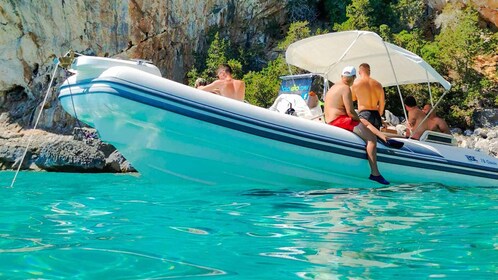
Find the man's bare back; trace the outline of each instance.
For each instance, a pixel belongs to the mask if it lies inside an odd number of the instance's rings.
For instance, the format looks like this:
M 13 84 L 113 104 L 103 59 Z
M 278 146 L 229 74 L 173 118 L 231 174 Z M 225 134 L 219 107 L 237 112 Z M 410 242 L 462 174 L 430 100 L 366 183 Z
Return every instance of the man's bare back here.
M 238 100 L 244 100 L 245 90 L 245 85 L 243 81 L 239 80 L 232 79 L 230 78 L 231 79 L 218 80 L 219 90 L 219 94 L 226 97 Z
M 359 69 L 360 77 L 354 81 L 352 88 L 352 97 L 353 101 L 358 101 L 358 111 L 372 110 L 371 111 L 377 110 L 382 117 L 384 112 L 385 102 L 385 94 L 381 84 L 377 80 L 370 78 L 370 68 L 368 64 L 362 64 Z M 367 65 L 369 67 L 362 67 L 363 65 Z
M 343 115 L 346 115 L 350 117 L 354 120 L 359 121 L 359 117 L 354 110 L 353 105 L 351 101 L 351 92 L 349 86 L 345 84 L 340 83 L 336 83 L 331 87 L 326 95 L 324 104 L 325 118 L 326 122 L 330 122 Z
M 231 68 L 227 65 L 221 65 L 218 70 L 218 77 L 219 79 L 208 85 L 199 87 L 199 89 L 212 92 L 216 92 L 218 94 L 223 96 L 241 101 L 243 101 L 245 97 L 245 83 L 241 80 L 237 80 L 232 78 L 232 72 Z
M 428 104 L 426 104 L 423 109 L 422 111 L 426 114 L 430 114 L 427 120 L 427 125 L 429 130 L 449 134 L 451 134 L 449 127 L 445 120 L 441 118 L 436 115 L 435 111 L 431 112 L 432 106 Z
M 412 138 L 417 139 L 419 139 L 423 132 L 428 129 L 428 125 L 427 121 L 421 122 L 425 119 L 425 114 L 420 109 L 416 108 L 415 109 L 408 112 L 408 120 L 409 126 L 412 130 L 413 136 L 412 134 Z

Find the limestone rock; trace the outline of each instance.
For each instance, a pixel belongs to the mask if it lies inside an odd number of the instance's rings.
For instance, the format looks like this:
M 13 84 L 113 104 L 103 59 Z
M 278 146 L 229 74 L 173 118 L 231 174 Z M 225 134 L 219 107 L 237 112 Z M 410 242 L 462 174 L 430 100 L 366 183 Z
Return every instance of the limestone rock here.
M 111 172 L 124 172 L 122 173 L 131 172 L 137 172 L 135 168 L 116 150 L 112 152 L 106 160 L 106 163 L 105 168 Z
M 85 145 L 83 142 L 77 141 L 59 141 L 54 143 L 50 143 L 41 148 L 40 154 L 34 163 L 42 169 L 51 171 L 74 172 L 80 172 L 84 171 L 91 172 L 102 172 L 105 165 L 105 155 L 95 147 Z

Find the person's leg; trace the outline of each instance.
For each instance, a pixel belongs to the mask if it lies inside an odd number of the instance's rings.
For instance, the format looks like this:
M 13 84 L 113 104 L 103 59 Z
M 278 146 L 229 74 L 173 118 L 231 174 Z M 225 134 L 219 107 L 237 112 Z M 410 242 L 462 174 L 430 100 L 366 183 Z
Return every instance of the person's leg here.
M 404 143 L 393 139 L 387 139 L 387 137 L 379 130 L 371 124 L 368 120 L 360 118 L 361 123 L 367 127 L 372 133 L 382 141 L 384 145 L 395 148 L 399 149 L 400 148 L 404 145 Z
M 380 174 L 377 164 L 376 146 L 377 140 L 376 142 L 376 137 L 366 126 L 361 123 L 355 127 L 353 132 L 360 136 L 366 143 L 366 149 L 368 161 L 371 169 L 371 174 L 375 176 L 381 175 Z
M 367 128 L 376 136 L 381 140 L 384 142 L 388 141 L 387 140 L 386 136 L 379 130 L 371 124 L 368 120 L 361 118 L 360 119 L 361 123 Z
M 371 171 L 371 176 L 370 174 L 369 179 L 385 185 L 391 184 L 383 178 L 378 169 L 377 162 L 377 150 L 376 143 L 377 145 L 377 140 L 376 136 L 372 133 L 370 129 L 369 129 L 361 123 L 354 128 L 353 132 L 360 136 L 366 143 L 366 147 L 367 157 L 370 167 Z

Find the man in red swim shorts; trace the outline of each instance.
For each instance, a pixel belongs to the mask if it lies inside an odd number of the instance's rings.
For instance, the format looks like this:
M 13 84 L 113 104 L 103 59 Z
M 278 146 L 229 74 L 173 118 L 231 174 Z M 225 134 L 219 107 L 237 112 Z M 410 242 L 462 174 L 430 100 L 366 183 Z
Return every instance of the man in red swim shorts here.
M 335 83 L 326 94 L 324 108 L 326 121 L 328 121 L 330 125 L 337 126 L 355 133 L 366 141 L 366 150 L 371 171 L 370 179 L 379 183 L 387 185 L 389 182 L 383 178 L 378 169 L 377 162 L 377 136 L 366 126 L 362 122 L 354 109 L 353 105 L 351 89 L 350 88 L 353 83 L 356 76 L 356 69 L 352 66 L 346 66 L 341 73 L 341 80 Z
M 345 115 L 341 115 L 334 120 L 328 123 L 331 125 L 339 127 L 350 131 L 353 132 L 355 127 L 361 122 L 353 120 L 351 117 Z

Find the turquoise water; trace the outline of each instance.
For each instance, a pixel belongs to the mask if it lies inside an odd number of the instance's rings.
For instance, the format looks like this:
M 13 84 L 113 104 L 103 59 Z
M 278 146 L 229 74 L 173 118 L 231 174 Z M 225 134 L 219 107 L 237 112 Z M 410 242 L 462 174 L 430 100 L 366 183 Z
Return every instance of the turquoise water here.
M 444 187 L 437 185 L 411 185 L 374 189 L 316 189 L 311 186 L 290 186 L 286 189 L 271 189 L 264 186 L 184 187 L 152 184 L 135 175 L 44 173 L 20 173 L 14 188 L 9 188 L 14 172 L 0 172 L 0 279 L 163 279 L 187 277 L 193 279 L 396 279 L 400 278 L 421 279 L 433 278 L 462 279 L 498 279 L 498 189 L 483 188 L 469 189 Z

